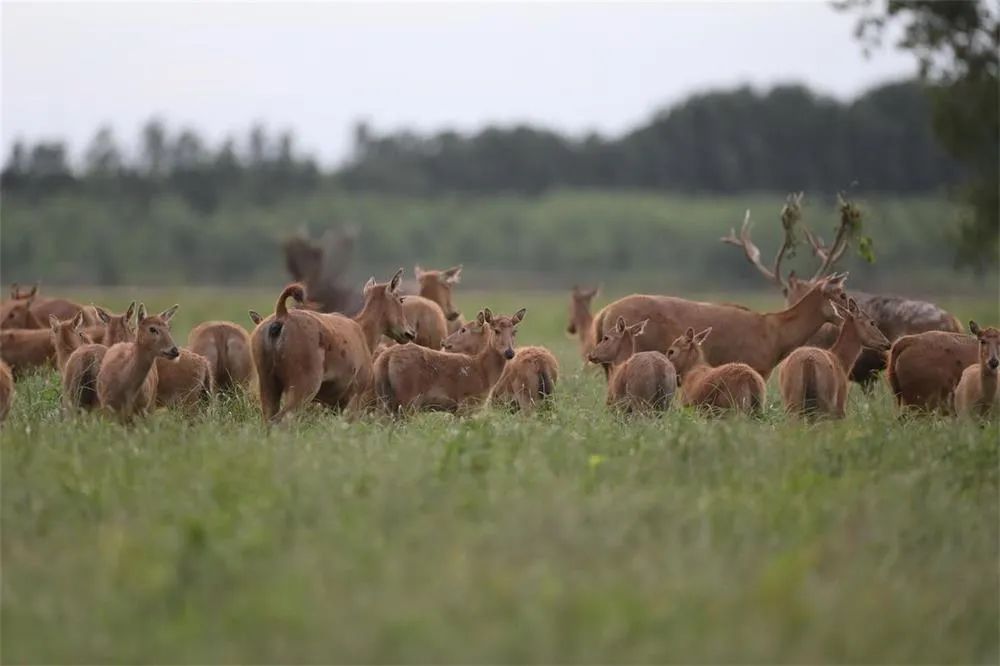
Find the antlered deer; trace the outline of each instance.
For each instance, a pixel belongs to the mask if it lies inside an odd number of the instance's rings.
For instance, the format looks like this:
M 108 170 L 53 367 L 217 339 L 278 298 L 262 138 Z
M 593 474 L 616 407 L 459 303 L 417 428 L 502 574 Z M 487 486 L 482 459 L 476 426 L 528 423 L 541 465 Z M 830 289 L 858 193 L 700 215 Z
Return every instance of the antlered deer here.
M 0 360 L 0 423 L 5 420 L 10 410 L 14 394 L 14 382 L 11 370 L 6 363 Z
M 454 306 L 452 300 L 452 292 L 454 285 L 459 284 L 462 268 L 461 264 L 445 270 L 424 270 L 419 266 L 415 266 L 414 270 L 416 279 L 419 285 L 419 296 L 435 302 L 441 309 L 447 321 L 446 329 L 448 334 L 453 333 L 463 326 L 461 314 Z
M 375 361 L 375 389 L 377 397 L 383 409 L 394 413 L 407 409 L 456 411 L 481 404 L 502 373 L 507 362 L 515 357 L 513 342 L 516 326 L 523 320 L 525 309 L 520 310 L 512 316 L 494 316 L 488 308 L 477 315 L 477 322 L 487 333 L 487 342 L 476 356 L 432 350 L 415 345 L 399 345 L 386 350 Z
M 669 407 L 677 386 L 677 375 L 674 367 L 664 354 L 656 351 L 636 351 L 636 339 L 642 335 L 647 322 L 643 321 L 630 325 L 620 316 L 614 328 L 605 334 L 589 353 L 588 358 L 592 363 L 610 365 L 606 403 L 627 412 L 664 411 Z
M 571 296 L 567 333 L 571 335 L 578 335 L 581 354 L 585 361 L 596 343 L 593 337 L 593 315 L 591 311 L 591 304 L 598 292 L 598 288 L 588 289 L 582 289 L 574 285 Z
M 675 339 L 667 350 L 667 357 L 674 366 L 679 377 L 682 401 L 685 406 L 696 406 L 716 413 L 726 410 L 759 413 L 763 407 L 766 389 L 763 377 L 749 365 L 742 363 L 726 363 L 714 368 L 706 360 L 703 344 L 713 329 L 710 327 L 696 334 L 693 328 L 688 328 L 683 335 Z
M 970 321 L 970 330 L 977 340 L 979 348 L 979 363 L 967 367 L 963 372 L 954 396 L 955 410 L 959 415 L 985 417 L 1000 411 L 1000 393 L 998 393 L 998 370 L 1000 370 L 1000 330 L 992 326 L 982 330 L 975 321 Z
M 892 345 L 878 328 L 874 320 L 861 310 L 855 301 L 849 298 L 847 308 L 837 308 L 843 320 L 837 339 L 828 350 L 810 346 L 797 348 L 779 366 L 780 389 L 785 406 L 788 411 L 802 415 L 826 415 L 840 418 L 844 417 L 849 384 L 847 374 L 864 347 L 886 352 Z
M 129 422 L 137 415 L 142 415 L 149 411 L 155 402 L 158 379 L 156 364 L 158 358 L 176 359 L 180 353 L 170 334 L 169 322 L 179 306 L 175 305 L 158 315 L 148 316 L 144 304 L 139 304 L 138 309 L 138 322 L 135 342 L 120 342 L 107 349 L 97 375 L 97 393 L 100 406 L 105 410 L 116 415 L 122 422 Z
M 821 262 L 811 279 L 798 279 L 792 271 L 786 278 L 782 276 L 781 265 L 784 258 L 795 246 L 794 228 L 800 223 L 802 193 L 789 196 L 781 214 L 784 239 L 770 269 L 762 263 L 760 251 L 750 238 L 750 214 L 747 210 L 739 235 L 733 230 L 720 241 L 742 248 L 747 259 L 767 280 L 782 290 L 788 305 L 793 305 L 806 294 L 816 281 L 833 269 L 849 247 L 850 237 L 860 222 L 860 212 L 852 203 L 839 197 L 840 221 L 832 245 L 826 246 L 822 240 L 803 226 L 803 231 L 813 253 Z M 953 315 L 928 302 L 887 295 L 875 295 L 851 290 L 848 294 L 866 312 L 871 316 L 884 335 L 892 342 L 904 335 L 934 330 L 961 332 L 961 325 Z M 866 348 L 851 367 L 850 379 L 869 388 L 880 370 L 886 367 L 885 353 Z M 821 347 L 829 347 L 837 338 L 837 329 L 834 323 L 823 327 L 808 343 Z
M 250 350 L 250 336 L 244 328 L 236 323 L 225 321 L 209 321 L 196 326 L 190 333 L 188 339 L 188 349 L 208 360 L 215 387 L 219 390 L 226 390 L 238 386 L 248 386 L 252 380 L 254 370 L 252 356 Z
M 279 296 L 274 315 L 261 321 L 251 335 L 251 346 L 258 379 L 262 411 L 265 420 L 276 422 L 313 400 L 331 408 L 366 408 L 372 397 L 372 351 L 381 335 L 385 334 L 400 342 L 412 340 L 413 332 L 407 323 L 398 289 L 402 273 L 401 268 L 388 283 L 376 283 L 372 277 L 364 287 L 364 308 L 354 319 L 337 314 L 325 314 L 303 309 L 288 310 L 286 302 L 290 297 L 301 303 L 305 297 L 304 289 L 298 284 L 288 285 Z
M 489 403 L 502 407 L 515 408 L 527 413 L 532 412 L 536 406 L 544 403 L 553 394 L 558 378 L 559 367 L 556 359 L 547 348 L 536 346 L 515 348 L 515 357 L 506 363 L 488 398 Z M 448 352 L 475 356 L 485 348 L 491 334 L 485 321 L 485 311 L 473 321 L 463 324 L 457 331 L 448 336 L 443 343 L 443 349 Z
M 892 345 L 887 366 L 887 379 L 900 407 L 948 413 L 952 412 L 954 392 L 965 369 L 978 361 L 979 344 L 976 337 L 964 334 L 938 331 L 930 331 L 924 333 L 900 337 Z
M 714 327 L 717 333 L 703 346 L 708 364 L 717 365 L 732 362 L 743 362 L 766 378 L 781 359 L 811 338 L 825 322 L 840 322 L 829 301 L 846 302 L 843 286 L 847 274 L 836 274 L 817 280 L 808 293 L 794 305 L 780 312 L 762 314 L 736 306 L 699 302 L 668 296 L 632 295 L 611 303 L 599 312 L 595 319 L 593 328 L 595 340 L 603 338 L 613 327 L 619 317 L 629 321 L 649 320 L 642 335 L 636 338 L 637 351 L 666 351 L 671 341 L 683 334 L 686 327 Z

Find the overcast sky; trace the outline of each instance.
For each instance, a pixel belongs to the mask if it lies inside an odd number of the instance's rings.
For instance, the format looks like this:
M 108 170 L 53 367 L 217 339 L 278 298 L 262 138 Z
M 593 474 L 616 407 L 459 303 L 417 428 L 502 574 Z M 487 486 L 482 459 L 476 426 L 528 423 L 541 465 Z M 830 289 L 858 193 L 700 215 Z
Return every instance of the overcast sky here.
M 886 49 L 867 61 L 852 38 L 853 18 L 819 2 L 624 4 L 274 4 L 136 3 L 17 4 L 2 2 L 2 140 L 5 153 L 14 139 L 67 138 L 77 155 L 100 124 L 111 122 L 123 144 L 130 144 L 144 120 L 156 114 L 173 126 L 191 125 L 215 142 L 230 132 L 244 133 L 254 121 L 295 130 L 300 144 L 328 164 L 346 157 L 353 121 L 365 118 L 379 131 L 404 127 L 428 130 L 451 127 L 469 131 L 490 123 L 530 122 L 570 132 L 618 133 L 646 119 L 655 110 L 698 90 L 748 83 L 758 86 L 797 81 L 845 100 L 879 82 L 913 74 L 913 59 Z

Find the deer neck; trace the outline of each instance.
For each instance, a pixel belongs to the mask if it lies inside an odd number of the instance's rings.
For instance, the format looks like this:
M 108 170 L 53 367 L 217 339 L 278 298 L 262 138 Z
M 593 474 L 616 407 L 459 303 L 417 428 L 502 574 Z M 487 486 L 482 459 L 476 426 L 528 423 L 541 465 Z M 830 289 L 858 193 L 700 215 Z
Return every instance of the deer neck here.
M 55 347 L 57 366 L 60 371 L 64 369 L 69 357 L 78 346 L 65 339 L 62 334 L 56 336 Z
M 683 372 L 679 371 L 677 373 L 678 377 L 681 381 L 689 386 L 698 382 L 701 377 L 713 368 L 705 359 L 703 352 L 699 352 L 697 360 Z
M 773 334 L 770 339 L 774 340 L 777 346 L 776 352 L 779 358 L 784 356 L 794 349 L 803 345 L 826 321 L 822 310 L 826 298 L 819 289 L 813 289 L 794 305 L 782 311 L 763 315 L 766 326 Z
M 989 405 L 994 401 L 998 388 L 998 372 L 994 370 L 990 370 L 985 362 L 980 362 L 980 379 L 983 404 Z
M 838 336 L 836 340 L 829 350 L 838 360 L 842 368 L 846 371 L 850 370 L 853 366 L 861 352 L 863 345 L 853 322 L 845 320 L 840 329 Z
M 382 318 L 370 301 L 365 303 L 363 309 L 353 318 L 362 330 L 364 336 L 367 344 L 370 351 L 374 351 L 377 345 L 382 332 Z
M 476 356 L 476 366 L 479 370 L 480 379 L 485 388 L 492 387 L 498 380 L 505 366 L 507 359 L 493 347 L 492 341 L 489 341 L 480 351 Z
M 127 367 L 124 383 L 128 386 L 131 391 L 137 391 L 146 379 L 149 374 L 155 367 L 155 362 L 159 354 L 153 350 L 136 343 L 135 346 L 135 353 L 130 364 Z

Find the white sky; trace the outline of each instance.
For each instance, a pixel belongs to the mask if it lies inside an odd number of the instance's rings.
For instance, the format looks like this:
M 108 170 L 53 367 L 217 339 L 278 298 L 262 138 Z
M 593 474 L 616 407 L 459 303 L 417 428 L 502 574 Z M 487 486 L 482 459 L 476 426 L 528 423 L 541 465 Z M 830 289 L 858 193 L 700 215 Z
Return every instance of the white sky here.
M 764 87 L 779 82 L 801 82 L 843 99 L 883 81 L 908 76 L 916 70 L 911 58 L 887 49 L 866 61 L 852 35 L 854 17 L 834 11 L 826 2 L 796 2 L 625 4 L 551 4 L 91 3 L 17 3 L 2 2 L 2 142 L 5 155 L 14 139 L 66 138 L 78 155 L 99 124 L 111 122 L 121 143 L 129 146 L 142 123 L 155 114 L 175 129 L 188 124 L 214 142 L 262 120 L 270 129 L 293 128 L 300 145 L 329 165 L 347 156 L 353 121 L 366 118 L 378 131 L 406 127 L 427 131 L 451 126 L 468 131 L 492 123 L 529 122 L 569 132 L 619 133 L 646 119 L 653 111 L 696 91 L 745 83 Z

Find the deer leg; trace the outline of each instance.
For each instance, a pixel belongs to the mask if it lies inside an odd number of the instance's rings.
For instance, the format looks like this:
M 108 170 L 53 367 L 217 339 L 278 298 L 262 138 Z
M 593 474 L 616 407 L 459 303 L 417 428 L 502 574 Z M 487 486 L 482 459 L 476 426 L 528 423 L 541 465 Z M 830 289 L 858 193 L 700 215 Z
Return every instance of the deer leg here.
M 284 395 L 284 403 L 280 410 L 272 417 L 271 421 L 277 423 L 286 419 L 289 415 L 314 399 L 322 386 L 322 373 L 320 368 L 308 370 L 295 379 L 293 384 L 287 386 Z

